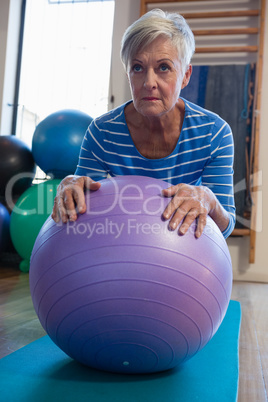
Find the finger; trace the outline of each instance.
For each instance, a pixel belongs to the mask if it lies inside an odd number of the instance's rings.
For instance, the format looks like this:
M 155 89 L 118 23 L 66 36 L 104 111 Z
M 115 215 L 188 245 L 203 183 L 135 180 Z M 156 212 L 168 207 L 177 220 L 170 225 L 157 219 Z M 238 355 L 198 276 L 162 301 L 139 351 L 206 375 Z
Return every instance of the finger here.
M 57 223 L 59 223 L 61 219 L 63 223 L 66 223 L 68 220 L 68 216 L 62 197 L 58 196 L 56 196 L 54 200 L 54 204 L 52 214 L 52 219 Z
M 54 199 L 54 203 L 53 208 L 51 215 L 52 219 L 57 223 L 59 223 L 61 219 L 61 215 L 63 215 L 63 217 L 66 221 L 66 214 L 67 214 L 65 210 L 63 202 L 60 201 L 60 197 L 58 196 L 57 195 Z
M 179 189 L 179 186 L 181 185 L 173 185 L 175 186 L 171 186 L 166 189 L 163 189 L 162 191 L 162 195 L 166 197 L 170 197 L 174 196 Z
M 58 213 L 57 202 L 55 197 L 54 202 L 53 209 L 51 214 L 51 218 L 57 223 L 60 221 L 60 217 Z
M 180 227 L 179 228 L 179 234 L 183 235 L 186 234 L 189 229 L 194 222 L 195 222 L 198 215 L 198 211 L 193 209 L 185 216 L 185 217 Z
M 75 202 L 77 208 L 76 209 L 78 213 L 85 213 L 86 209 L 85 197 L 83 188 L 82 188 L 79 186 L 75 186 L 73 190 L 73 198 Z
M 63 197 L 60 197 L 60 206 L 59 210 L 61 218 L 65 223 L 67 220 L 74 221 L 77 219 L 77 214 L 74 199 L 74 192 L 69 190 L 66 190 Z
M 58 214 L 63 223 L 67 223 L 69 216 L 67 210 L 66 210 L 64 201 L 62 197 L 59 197 L 58 206 Z
M 196 210 L 185 208 L 185 204 L 182 205 L 182 206 L 178 208 L 172 217 L 169 224 L 169 229 L 174 230 L 179 227 L 179 233 L 183 235 L 184 234 L 185 234 L 190 226 L 196 218 L 198 214 Z
M 189 211 L 182 206 L 178 207 L 172 216 L 169 223 L 169 228 L 170 230 L 174 230 L 183 222 Z
M 77 192 L 74 193 L 75 200 L 77 204 L 77 209 L 79 213 L 85 213 L 87 208 L 84 192 L 84 188 L 91 191 L 96 191 L 101 187 L 101 183 L 95 181 L 88 177 L 85 177 L 83 189 L 77 189 Z
M 184 202 L 185 201 L 184 197 L 181 197 L 177 195 L 175 195 L 166 207 L 162 215 L 163 217 L 163 219 L 167 220 L 171 218 L 174 213 L 179 209 Z M 181 211 L 183 214 L 183 209 Z M 188 211 L 184 212 L 187 213 L 187 212 Z
M 83 182 L 79 180 L 75 186 L 74 184 L 71 194 L 66 192 L 65 204 L 70 221 L 75 221 L 77 218 L 77 213 L 85 213 L 87 208 L 85 200 L 84 187 L 90 190 L 95 191 L 101 187 L 101 183 L 94 181 L 87 176 Z
M 94 191 L 98 190 L 101 186 L 101 183 L 99 182 L 97 182 L 93 180 L 89 177 L 87 177 L 85 178 L 85 182 L 84 184 L 86 189 Z
M 195 235 L 198 239 L 202 234 L 207 222 L 207 215 L 205 214 L 201 214 L 198 216 L 197 225 Z

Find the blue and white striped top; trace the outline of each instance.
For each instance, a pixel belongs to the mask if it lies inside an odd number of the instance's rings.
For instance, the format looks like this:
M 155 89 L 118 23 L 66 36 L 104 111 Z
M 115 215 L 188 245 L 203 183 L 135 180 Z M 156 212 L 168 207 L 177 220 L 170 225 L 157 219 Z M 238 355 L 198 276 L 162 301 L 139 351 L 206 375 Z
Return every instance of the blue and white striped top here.
M 94 120 L 90 125 L 85 135 L 81 148 L 78 165 L 75 174 L 79 175 L 88 176 L 95 180 L 106 178 L 108 174 L 114 177 L 124 175 L 139 175 L 157 178 L 174 184 L 183 183 L 194 185 L 205 185 L 212 190 L 222 205 L 229 213 L 229 225 L 223 233 L 225 239 L 229 236 L 235 226 L 235 210 L 233 190 L 233 156 L 234 152 L 232 131 L 229 125 L 216 114 L 200 107 L 182 98 L 185 104 L 185 114 L 181 133 L 176 146 L 172 153 L 166 157 L 159 159 L 148 159 L 140 154 L 133 142 L 125 118 L 124 109 L 132 100 L 124 104 Z

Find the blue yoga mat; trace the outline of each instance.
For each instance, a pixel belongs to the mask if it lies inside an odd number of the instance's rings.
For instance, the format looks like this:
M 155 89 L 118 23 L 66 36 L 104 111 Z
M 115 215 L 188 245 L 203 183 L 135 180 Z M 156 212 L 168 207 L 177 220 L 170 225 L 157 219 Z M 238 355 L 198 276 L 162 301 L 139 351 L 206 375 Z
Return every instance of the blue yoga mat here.
M 0 360 L 0 399 L 4 402 L 51 402 L 55 401 L 70 402 L 171 402 L 232 402 L 237 400 L 239 364 L 238 353 L 239 337 L 241 314 L 240 303 L 231 301 L 224 319 L 218 331 L 212 339 L 198 354 L 181 366 L 163 373 L 139 375 L 124 375 L 100 372 L 81 365 L 70 358 L 63 352 L 46 336 L 5 357 Z

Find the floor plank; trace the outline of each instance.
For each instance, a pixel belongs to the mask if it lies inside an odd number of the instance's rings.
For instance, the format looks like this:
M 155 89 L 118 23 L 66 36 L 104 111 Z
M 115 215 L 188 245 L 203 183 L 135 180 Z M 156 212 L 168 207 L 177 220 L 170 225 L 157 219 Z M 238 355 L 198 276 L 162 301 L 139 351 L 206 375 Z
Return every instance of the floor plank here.
M 239 349 L 240 358 L 239 395 L 238 402 L 267 402 L 267 394 L 266 390 L 268 377 L 267 362 L 267 343 L 265 343 L 266 334 L 268 327 L 267 314 L 264 307 L 268 302 L 268 284 L 237 282 L 233 285 L 232 299 L 237 300 L 241 303 L 242 315 L 240 338 L 240 351 Z M 266 332 L 264 330 L 266 327 Z
M 35 340 L 45 335 L 45 333 L 35 313 L 30 295 L 29 284 L 29 275 L 10 268 L 6 269 L 0 267 L 0 358 L 5 356 Z

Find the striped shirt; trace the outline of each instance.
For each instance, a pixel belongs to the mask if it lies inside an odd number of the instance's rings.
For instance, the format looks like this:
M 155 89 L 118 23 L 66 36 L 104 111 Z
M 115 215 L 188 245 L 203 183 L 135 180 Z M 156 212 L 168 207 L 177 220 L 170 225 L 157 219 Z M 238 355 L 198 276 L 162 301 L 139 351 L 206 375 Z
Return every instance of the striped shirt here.
M 200 107 L 182 98 L 185 104 L 185 114 L 182 129 L 176 147 L 170 155 L 160 159 L 148 159 L 140 154 L 133 142 L 126 121 L 124 111 L 125 107 L 130 101 L 124 104 L 94 120 L 90 125 L 85 135 L 81 148 L 78 165 L 75 174 L 79 175 L 88 176 L 95 180 L 106 178 L 108 174 L 112 177 L 126 175 L 139 175 L 157 178 L 168 182 L 172 184 L 185 183 L 192 185 L 204 185 L 212 190 L 222 205 L 229 214 L 229 224 L 223 233 L 225 239 L 229 236 L 235 226 L 235 210 L 233 190 L 233 156 L 234 152 L 232 131 L 229 125 L 216 114 Z

